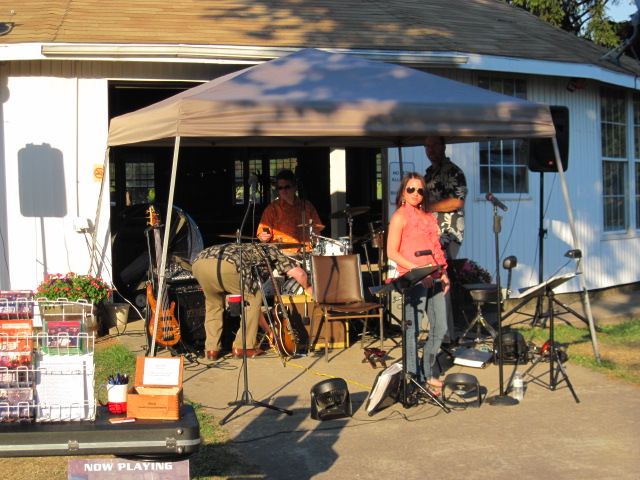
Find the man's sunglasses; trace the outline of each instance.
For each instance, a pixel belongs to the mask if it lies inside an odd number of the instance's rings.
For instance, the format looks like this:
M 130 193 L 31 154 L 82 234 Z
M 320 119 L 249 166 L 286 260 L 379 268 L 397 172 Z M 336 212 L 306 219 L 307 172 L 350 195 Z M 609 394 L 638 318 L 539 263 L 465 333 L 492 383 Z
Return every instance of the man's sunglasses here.
M 280 185 L 275 188 L 279 191 L 284 189 L 285 190 L 291 189 L 293 187 L 290 185 Z
M 409 194 L 413 194 L 416 190 L 416 188 L 414 187 L 408 187 L 407 186 L 406 191 Z M 422 196 L 424 196 L 424 189 L 422 188 L 418 188 L 417 191 L 418 194 Z

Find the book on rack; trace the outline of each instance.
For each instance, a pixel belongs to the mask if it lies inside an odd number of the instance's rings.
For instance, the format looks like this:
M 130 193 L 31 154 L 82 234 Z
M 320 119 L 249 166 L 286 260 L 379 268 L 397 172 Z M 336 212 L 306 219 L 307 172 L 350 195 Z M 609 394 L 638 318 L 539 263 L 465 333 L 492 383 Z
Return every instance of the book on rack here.
M 0 370 L 4 370 L 5 368 L 9 370 L 15 370 L 21 367 L 24 368 L 31 368 L 32 364 L 32 352 L 0 351 Z
M 458 348 L 454 353 L 454 364 L 464 366 L 479 368 L 484 368 L 491 360 L 493 356 L 493 352 L 484 352 L 479 350 L 466 348 Z
M 0 290 L 0 318 L 5 319 L 33 319 L 33 292 L 30 290 L 14 290 L 10 291 L 6 290 Z
M 43 348 L 44 353 L 59 354 L 84 353 L 85 342 L 87 335 L 84 331 L 84 323 L 80 320 L 69 320 L 57 321 L 48 320 L 44 322 L 43 332 L 45 336 Z
M 0 421 L 6 421 L 28 419 L 33 418 L 35 409 L 34 400 L 34 393 L 32 388 L 0 388 Z
M 91 419 L 95 418 L 95 397 L 93 388 L 95 367 L 92 354 L 62 355 L 38 354 L 36 360 L 37 367 L 36 372 L 36 421 L 70 421 Z
M 32 340 L 33 321 L 29 319 L 22 320 L 0 320 L 0 351 L 31 351 L 33 347 Z

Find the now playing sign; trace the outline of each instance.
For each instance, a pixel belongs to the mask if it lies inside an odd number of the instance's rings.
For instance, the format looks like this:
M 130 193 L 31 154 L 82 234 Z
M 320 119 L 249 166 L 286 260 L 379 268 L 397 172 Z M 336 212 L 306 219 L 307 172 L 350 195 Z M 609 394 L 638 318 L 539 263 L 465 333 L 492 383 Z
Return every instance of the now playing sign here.
M 183 460 L 174 462 L 150 461 L 134 461 L 115 458 L 111 459 L 92 459 L 68 460 L 68 480 L 166 480 L 189 480 L 189 460 Z

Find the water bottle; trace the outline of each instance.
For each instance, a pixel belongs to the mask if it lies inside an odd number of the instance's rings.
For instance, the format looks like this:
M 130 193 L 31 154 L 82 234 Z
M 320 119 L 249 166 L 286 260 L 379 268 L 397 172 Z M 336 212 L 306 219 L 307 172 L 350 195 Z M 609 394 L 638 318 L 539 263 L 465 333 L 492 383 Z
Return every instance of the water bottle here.
M 524 388 L 523 379 L 519 371 L 516 371 L 515 378 L 514 376 L 512 387 L 512 394 L 513 398 L 519 401 L 523 401 L 524 392 Z

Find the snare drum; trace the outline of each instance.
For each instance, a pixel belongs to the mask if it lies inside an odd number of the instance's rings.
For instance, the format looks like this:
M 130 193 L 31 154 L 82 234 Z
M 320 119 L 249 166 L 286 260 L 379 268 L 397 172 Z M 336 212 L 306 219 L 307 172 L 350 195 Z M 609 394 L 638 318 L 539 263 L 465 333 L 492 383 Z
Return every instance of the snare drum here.
M 335 240 L 330 238 L 317 236 L 316 241 L 317 242 L 313 253 L 314 255 L 327 256 L 333 256 L 346 255 L 348 252 L 348 239 L 343 239 Z

